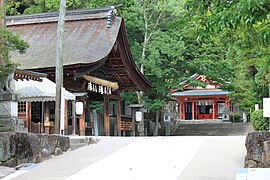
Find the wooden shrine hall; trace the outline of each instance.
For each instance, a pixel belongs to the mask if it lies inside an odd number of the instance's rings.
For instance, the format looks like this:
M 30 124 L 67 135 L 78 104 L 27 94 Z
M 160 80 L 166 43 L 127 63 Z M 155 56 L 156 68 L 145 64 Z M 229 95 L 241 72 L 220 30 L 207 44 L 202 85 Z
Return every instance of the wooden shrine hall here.
M 131 91 L 146 91 L 153 87 L 153 86 L 139 70 L 136 66 L 129 47 L 124 20 L 116 14 L 116 9 L 113 7 L 106 7 L 102 8 L 74 11 L 67 11 L 65 19 L 64 45 L 63 62 L 63 87 L 74 94 L 87 94 L 82 97 L 77 97 L 76 101 L 82 101 L 84 104 L 84 112 L 78 121 L 79 134 L 84 136 L 86 126 L 89 119 L 88 105 L 90 101 L 104 101 L 104 135 L 110 135 L 109 101 L 113 100 L 117 102 L 117 135 L 120 135 L 122 130 L 121 123 L 121 104 L 120 93 Z M 25 54 L 13 53 L 12 58 L 20 63 L 19 68 L 47 74 L 50 80 L 55 81 L 55 69 L 57 30 L 58 13 L 45 13 L 39 14 L 7 17 L 6 22 L 9 29 L 21 35 L 21 38 L 28 42 L 30 46 L 27 50 Z M 70 133 L 65 128 L 65 135 Z
M 182 90 L 176 91 L 175 89 L 171 95 L 179 101 L 179 120 L 215 120 L 219 119 L 228 120 L 228 113 L 232 111 L 232 104 L 229 100 L 229 95 L 228 97 L 229 92 L 220 89 L 220 84 L 215 83 L 208 79 L 203 75 L 197 74 L 192 75 L 188 81 L 181 82 L 179 85 Z M 195 87 L 190 84 L 189 81 L 198 81 L 205 83 L 205 87 L 195 86 Z

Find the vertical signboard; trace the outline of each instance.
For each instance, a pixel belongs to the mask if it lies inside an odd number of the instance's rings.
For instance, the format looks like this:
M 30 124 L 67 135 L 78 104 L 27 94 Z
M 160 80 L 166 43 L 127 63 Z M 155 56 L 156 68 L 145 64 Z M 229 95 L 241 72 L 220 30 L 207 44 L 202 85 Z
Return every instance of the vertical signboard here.
M 255 110 L 259 110 L 259 104 L 255 104 Z
M 263 116 L 266 117 L 270 117 L 270 98 L 263 98 Z

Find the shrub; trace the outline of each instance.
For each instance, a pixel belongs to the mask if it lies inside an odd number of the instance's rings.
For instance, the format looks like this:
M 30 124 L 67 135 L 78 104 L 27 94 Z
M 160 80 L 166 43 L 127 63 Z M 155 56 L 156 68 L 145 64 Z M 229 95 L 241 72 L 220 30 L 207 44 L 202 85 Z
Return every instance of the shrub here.
M 251 116 L 252 123 L 254 130 L 259 131 L 265 131 L 269 130 L 269 122 L 268 118 L 264 118 L 263 115 L 263 110 L 257 110 L 253 112 Z
M 230 116 L 229 117 L 231 122 L 242 122 L 241 114 L 239 113 L 230 113 Z

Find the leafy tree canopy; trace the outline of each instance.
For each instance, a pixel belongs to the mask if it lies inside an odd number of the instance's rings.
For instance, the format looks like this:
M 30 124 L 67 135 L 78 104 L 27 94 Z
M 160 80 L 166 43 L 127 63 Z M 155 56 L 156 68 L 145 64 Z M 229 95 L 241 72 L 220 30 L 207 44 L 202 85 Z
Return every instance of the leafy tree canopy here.
M 10 56 L 10 52 L 13 51 L 17 51 L 20 53 L 24 53 L 28 46 L 27 42 L 24 41 L 20 39 L 20 36 L 11 32 L 6 28 L 4 24 L 3 23 L 1 28 L 0 26 L 0 76 L 5 76 L 9 74 L 10 72 L 17 64 L 11 60 Z M 5 18 L 4 13 L 5 11 L 0 7 L 1 11 L 0 9 L 1 15 L 0 13 L 0 18 Z

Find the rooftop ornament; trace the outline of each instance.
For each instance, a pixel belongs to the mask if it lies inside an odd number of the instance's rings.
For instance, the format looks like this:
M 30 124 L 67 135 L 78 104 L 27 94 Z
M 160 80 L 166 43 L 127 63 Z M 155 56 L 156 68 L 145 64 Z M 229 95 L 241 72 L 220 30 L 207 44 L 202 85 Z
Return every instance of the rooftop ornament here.
M 108 11 L 107 18 L 107 28 L 110 28 L 112 24 L 113 19 L 116 14 L 117 10 L 116 11 L 115 6 L 111 6 L 111 10 Z

